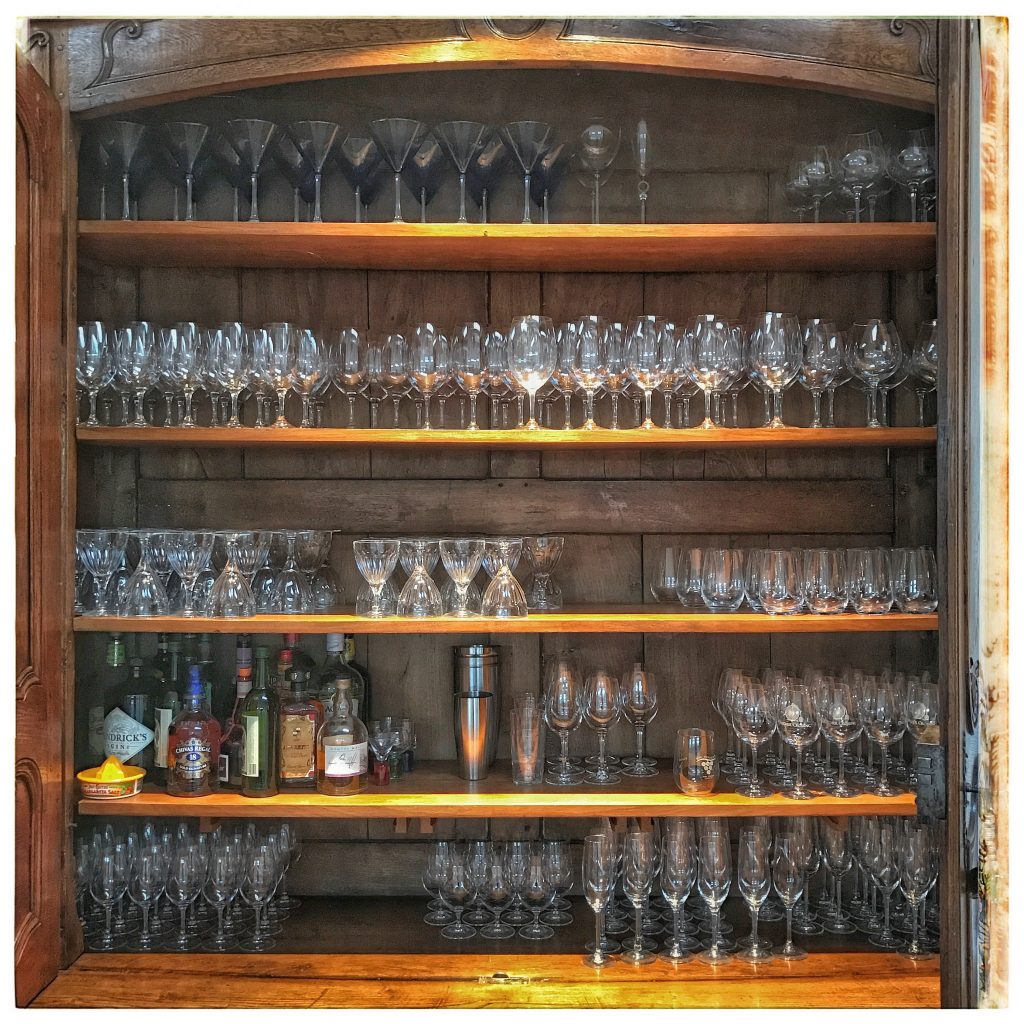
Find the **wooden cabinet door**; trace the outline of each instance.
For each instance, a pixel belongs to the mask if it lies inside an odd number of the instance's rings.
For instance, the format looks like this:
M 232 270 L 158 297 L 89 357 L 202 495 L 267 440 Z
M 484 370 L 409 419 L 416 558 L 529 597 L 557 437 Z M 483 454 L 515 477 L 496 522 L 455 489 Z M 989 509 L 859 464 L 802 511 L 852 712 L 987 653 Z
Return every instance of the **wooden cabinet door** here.
M 17 1003 L 24 1005 L 55 977 L 60 966 L 65 875 L 62 869 L 64 794 L 63 735 L 65 671 L 69 640 L 64 555 L 67 534 L 66 411 L 67 353 L 64 324 L 63 217 L 63 118 L 53 94 L 20 52 L 17 61 L 16 196 L 16 593 L 15 967 Z

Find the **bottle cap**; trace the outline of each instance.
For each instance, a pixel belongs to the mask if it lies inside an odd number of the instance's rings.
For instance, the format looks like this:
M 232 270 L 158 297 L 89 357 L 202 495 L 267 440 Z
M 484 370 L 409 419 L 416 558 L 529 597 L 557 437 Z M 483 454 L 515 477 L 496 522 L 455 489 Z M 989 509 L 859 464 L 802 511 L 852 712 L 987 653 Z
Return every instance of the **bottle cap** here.
M 260 646 L 254 649 L 254 653 L 255 657 L 260 658 L 268 658 L 270 654 L 269 649 L 265 646 Z
M 338 633 L 331 633 L 326 635 L 325 648 L 328 653 L 339 653 L 345 648 L 345 635 Z
M 205 697 L 205 687 L 201 678 L 200 666 L 194 665 L 189 668 L 186 692 L 186 697 Z
M 300 634 L 294 633 L 285 633 L 283 636 L 286 647 L 292 647 L 296 645 Z

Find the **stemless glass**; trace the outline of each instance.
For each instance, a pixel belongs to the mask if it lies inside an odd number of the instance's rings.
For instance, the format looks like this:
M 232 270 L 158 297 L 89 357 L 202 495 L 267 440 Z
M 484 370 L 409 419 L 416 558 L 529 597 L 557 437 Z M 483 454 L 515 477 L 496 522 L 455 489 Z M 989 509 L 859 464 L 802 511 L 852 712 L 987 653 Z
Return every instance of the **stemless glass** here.
M 804 602 L 804 585 L 802 552 L 798 550 L 773 550 L 762 550 L 759 568 L 758 599 L 764 611 L 770 614 L 793 614 L 800 611 Z
M 644 670 L 641 663 L 635 663 L 631 671 L 623 675 L 620 693 L 620 703 L 623 713 L 634 727 L 636 742 L 636 755 L 621 759 L 621 774 L 632 777 L 651 777 L 658 774 L 656 759 L 645 756 L 646 727 L 656 716 L 658 708 L 657 688 L 654 674 Z
M 701 595 L 706 606 L 711 612 L 736 612 L 743 602 L 746 591 L 743 554 L 741 550 L 709 548 L 703 551 L 701 558 Z
M 372 600 L 369 608 L 360 613 L 368 617 L 377 618 L 395 614 L 395 608 L 384 602 L 384 589 L 398 562 L 400 544 L 398 540 L 382 539 L 353 540 L 353 549 L 357 568 L 372 590 Z
M 804 551 L 803 566 L 804 598 L 809 611 L 816 614 L 836 614 L 845 611 L 849 603 L 849 581 L 844 550 L 838 549 L 808 549 Z
M 889 551 L 883 548 L 858 548 L 847 551 L 847 561 L 850 583 L 850 600 L 855 611 L 861 614 L 884 614 L 891 610 L 894 598 L 893 583 Z
M 891 562 L 895 603 L 901 612 L 916 614 L 934 613 L 938 606 L 938 574 L 934 551 L 926 547 L 895 549 L 891 554 Z
M 702 591 L 703 571 L 703 548 L 681 548 L 675 570 L 676 588 L 676 596 L 684 608 L 691 610 L 706 607 Z
M 536 430 L 540 428 L 535 416 L 536 393 L 550 378 L 555 366 L 557 355 L 556 337 L 552 321 L 549 317 L 534 315 L 515 317 L 508 333 L 508 350 L 509 366 L 515 379 L 527 393 L 529 400 L 529 417 L 524 429 Z
M 717 783 L 719 775 L 719 762 L 716 750 L 715 735 L 713 731 L 694 728 L 678 730 L 676 737 L 673 774 L 677 785 L 681 792 L 689 794 L 707 794 L 713 791 Z

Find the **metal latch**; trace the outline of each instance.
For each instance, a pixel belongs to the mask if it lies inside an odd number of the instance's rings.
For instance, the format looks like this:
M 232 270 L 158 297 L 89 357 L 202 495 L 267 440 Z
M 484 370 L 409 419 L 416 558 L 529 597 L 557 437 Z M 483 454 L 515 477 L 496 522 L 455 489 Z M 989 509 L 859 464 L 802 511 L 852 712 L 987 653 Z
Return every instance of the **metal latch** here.
M 942 745 L 920 742 L 916 746 L 917 806 L 918 814 L 923 817 L 942 819 L 946 817 L 947 801 L 946 797 L 947 785 L 946 751 Z
M 489 976 L 479 976 L 478 983 L 484 984 L 527 985 L 530 983 L 530 978 L 523 976 L 513 976 L 503 972 L 496 972 Z

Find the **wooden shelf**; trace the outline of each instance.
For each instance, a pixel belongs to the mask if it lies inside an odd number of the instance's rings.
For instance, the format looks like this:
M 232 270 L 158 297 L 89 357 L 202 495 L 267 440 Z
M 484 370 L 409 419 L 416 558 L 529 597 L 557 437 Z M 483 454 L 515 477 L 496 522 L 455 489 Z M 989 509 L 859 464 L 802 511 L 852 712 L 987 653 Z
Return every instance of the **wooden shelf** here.
M 486 430 L 344 429 L 340 428 L 292 429 L 201 427 L 196 428 L 164 427 L 140 428 L 78 425 L 75 432 L 79 443 L 113 446 L 146 447 L 276 447 L 311 448 L 315 447 L 407 449 L 429 448 L 506 450 L 661 449 L 754 448 L 777 449 L 812 448 L 898 448 L 933 447 L 937 441 L 936 427 L 854 428 L 710 429 L 599 430 Z
M 802 614 L 774 616 L 761 613 L 718 613 L 673 611 L 669 605 L 654 604 L 641 606 L 590 606 L 564 609 L 553 613 L 533 613 L 521 618 L 457 618 L 446 616 L 431 618 L 392 617 L 373 619 L 347 613 L 304 615 L 260 615 L 242 618 L 77 616 L 74 620 L 75 632 L 179 633 L 192 632 L 220 633 L 379 634 L 474 634 L 619 633 L 710 634 L 845 633 L 935 632 L 938 628 L 938 614 L 908 614 L 862 615 L 849 613 L 837 615 Z
M 190 799 L 170 796 L 162 790 L 148 784 L 141 795 L 120 800 L 81 799 L 77 807 L 82 814 L 138 817 L 157 816 L 215 818 L 398 818 L 667 816 L 671 815 L 740 817 L 754 815 L 915 815 L 917 797 L 909 793 L 887 798 L 864 794 L 844 799 L 823 795 L 798 802 L 777 794 L 755 799 L 732 792 L 723 780 L 720 792 L 699 796 L 685 795 L 674 788 L 671 761 L 660 762 L 660 775 L 644 779 L 623 778 L 618 785 L 603 787 L 594 785 L 519 787 L 513 785 L 510 762 L 496 762 L 486 779 L 474 783 L 458 779 L 455 761 L 422 761 L 413 773 L 384 787 L 371 787 L 365 792 L 341 799 L 313 793 L 290 793 L 257 800 L 231 791 Z
M 899 222 L 867 224 L 830 223 L 535 225 L 509 224 L 443 224 L 243 222 L 84 221 L 79 223 L 79 257 L 119 266 L 330 268 L 576 271 L 877 271 L 925 269 L 936 265 L 936 225 Z
M 290 954 L 273 951 L 259 954 L 233 953 L 85 953 L 59 975 L 32 1004 L 34 1008 L 134 1007 L 257 1008 L 471 1008 L 590 1009 L 624 1007 L 677 1009 L 732 1008 L 911 1008 L 940 1007 L 939 959 L 912 961 L 895 952 L 810 953 L 803 961 L 774 960 L 754 966 L 735 959 L 714 967 L 694 960 L 676 966 L 659 959 L 638 969 L 616 958 L 598 973 L 583 965 L 581 954 L 450 953 L 440 954 Z M 340 910 L 335 921 L 347 920 Z

